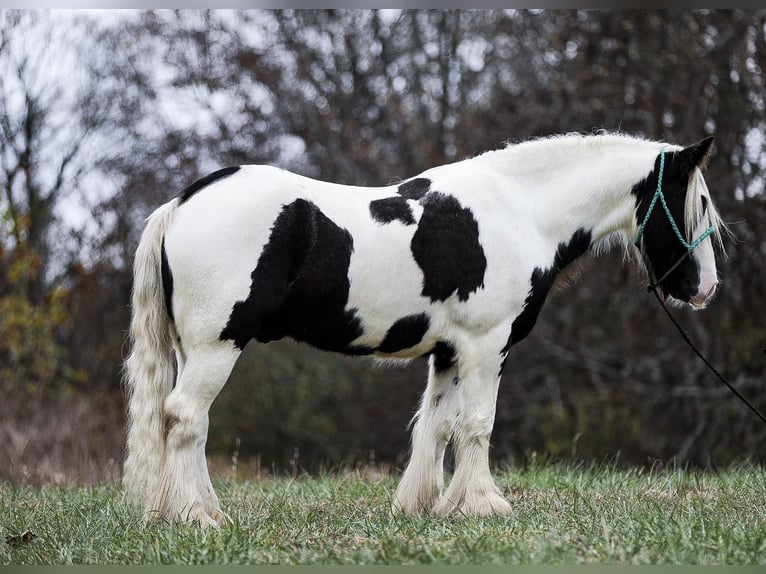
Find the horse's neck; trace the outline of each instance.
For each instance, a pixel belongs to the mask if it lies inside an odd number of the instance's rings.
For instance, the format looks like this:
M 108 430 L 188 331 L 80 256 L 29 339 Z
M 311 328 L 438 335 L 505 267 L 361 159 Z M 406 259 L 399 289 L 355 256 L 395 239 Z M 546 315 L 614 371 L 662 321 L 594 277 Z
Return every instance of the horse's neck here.
M 581 141 L 554 140 L 521 144 L 500 150 L 487 158 L 511 181 L 517 192 L 535 195 L 534 209 L 541 210 L 536 219 L 549 222 L 551 227 L 581 227 L 591 230 L 593 239 L 598 240 L 617 232 L 632 233 L 635 226 L 634 220 L 635 198 L 631 193 L 633 187 L 651 172 L 660 144 L 638 140 L 614 138 L 597 142 L 594 136 L 593 142 L 584 137 Z

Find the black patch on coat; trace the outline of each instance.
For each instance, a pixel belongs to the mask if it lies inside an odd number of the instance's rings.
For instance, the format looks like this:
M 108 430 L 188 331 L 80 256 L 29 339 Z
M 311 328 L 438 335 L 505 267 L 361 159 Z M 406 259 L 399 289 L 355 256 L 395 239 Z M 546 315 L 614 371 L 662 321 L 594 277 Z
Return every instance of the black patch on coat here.
M 335 224 L 315 204 L 303 199 L 299 199 L 283 207 L 272 228 L 270 237 L 251 276 L 250 292 L 246 300 L 235 303 L 227 324 L 219 337 L 223 340 L 232 340 L 241 350 L 252 337 L 264 343 L 287 336 L 322 349 L 353 354 L 369 354 L 374 350 L 360 346 L 352 346 L 351 342 L 364 333 L 355 309 L 345 310 L 349 292 L 348 270 L 353 247 L 353 240 L 349 232 Z
M 439 341 L 435 345 L 433 349 L 430 353 L 434 358 L 434 367 L 437 374 L 448 370 L 455 365 L 455 358 L 456 354 L 454 346 L 451 343 L 443 341 Z
M 414 216 L 406 198 L 397 195 L 392 197 L 385 198 L 371 201 L 369 205 L 371 217 L 379 223 L 387 224 L 393 221 L 399 221 L 406 225 L 412 225 L 416 223 Z
M 412 348 L 421 342 L 430 325 L 429 317 L 424 313 L 407 316 L 396 321 L 389 330 L 377 350 L 384 353 L 393 353 L 402 350 Z
M 589 249 L 591 242 L 591 233 L 581 228 L 576 231 L 567 243 L 561 242 L 558 246 L 552 266 L 546 269 L 535 268 L 531 277 L 531 286 L 522 311 L 512 323 L 511 334 L 507 344 L 501 349 L 501 354 L 507 353 L 510 347 L 525 338 L 532 330 L 549 291 L 558 273 Z
M 652 276 L 652 282 L 661 277 L 688 251 L 680 242 L 674 231 L 659 199 L 658 199 L 646 225 L 641 239 L 644 258 L 648 263 Z M 666 152 L 662 186 L 663 193 L 671 213 L 677 225 L 683 231 L 685 223 L 685 207 L 689 176 L 687 172 L 689 160 L 683 150 L 679 152 Z M 699 268 L 693 257 L 686 257 L 684 261 L 662 281 L 660 288 L 664 294 L 671 295 L 677 299 L 688 302 L 697 291 L 699 283 Z M 643 222 L 657 187 L 660 159 L 658 155 L 653 171 L 642 181 L 633 187 L 632 192 L 636 198 L 636 219 L 639 226 Z
M 433 301 L 444 301 L 457 291 L 459 301 L 466 301 L 471 293 L 482 287 L 487 263 L 479 238 L 478 224 L 470 209 L 462 207 L 455 197 L 437 192 L 431 192 L 421 200 L 424 210 L 412 239 L 411 248 L 414 257 L 424 275 L 423 296 L 428 297 Z
M 181 191 L 179 195 L 180 200 L 179 205 L 185 202 L 202 189 L 214 182 L 229 176 L 236 172 L 241 168 L 238 166 L 231 166 L 220 169 L 201 178 L 196 181 Z
M 406 199 L 419 200 L 430 191 L 431 184 L 431 180 L 424 178 L 416 178 L 400 184 L 397 191 L 399 195 Z
M 173 277 L 169 265 L 165 248 L 165 242 L 163 237 L 161 248 L 161 279 L 163 288 L 165 305 L 169 317 L 171 321 L 174 321 L 174 315 L 172 306 L 173 284 Z

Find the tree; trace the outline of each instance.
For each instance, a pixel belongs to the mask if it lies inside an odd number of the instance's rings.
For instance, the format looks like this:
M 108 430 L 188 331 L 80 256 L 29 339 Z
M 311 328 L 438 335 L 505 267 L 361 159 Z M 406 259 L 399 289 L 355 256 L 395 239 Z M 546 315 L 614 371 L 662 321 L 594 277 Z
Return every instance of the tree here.
M 151 117 L 148 125 L 164 127 L 151 135 L 131 131 L 137 152 L 127 155 L 132 165 L 113 166 L 137 181 L 113 201 L 133 201 L 152 189 L 155 195 L 136 204 L 143 215 L 201 173 L 234 162 L 269 162 L 322 179 L 376 186 L 513 141 L 567 131 L 616 130 L 687 144 L 714 132 L 718 152 L 710 162 L 708 182 L 726 218 L 747 220 L 735 229 L 740 237 L 758 238 L 762 210 L 762 145 L 754 146 L 763 125 L 761 64 L 764 56 L 763 13 L 738 11 L 283 11 L 262 12 L 145 12 L 123 29 L 107 32 L 113 53 L 125 53 L 129 66 L 103 68 L 110 77 L 127 77 L 136 94 L 116 83 L 114 99 L 123 111 L 140 110 L 139 115 L 122 115 L 125 125 L 144 126 L 140 116 Z M 578 452 L 596 457 L 621 448 L 633 461 L 677 455 L 703 463 L 711 450 L 725 457 L 738 442 L 756 443 L 763 435 L 754 425 L 737 418 L 743 429 L 737 436 L 718 433 L 739 411 L 727 400 L 727 411 L 713 409 L 727 391 L 704 387 L 705 374 L 646 303 L 632 271 L 615 256 L 595 266 L 566 297 L 549 304 L 524 351 L 510 357 L 495 435 L 511 439 L 495 445 L 497 456 L 522 455 L 527 448 L 568 454 L 576 435 Z M 692 334 L 720 361 L 731 365 L 745 386 L 753 385 L 762 367 L 751 350 L 763 329 L 741 303 L 761 300 L 759 288 L 740 271 L 762 263 L 759 245 L 734 243 L 723 271 L 726 282 L 719 304 L 691 321 Z M 126 246 L 134 246 L 138 217 L 117 217 L 128 229 Z M 416 366 L 400 384 L 420 388 L 424 376 Z M 188 123 L 163 101 L 181 95 Z M 712 332 L 726 333 L 730 344 L 717 346 L 705 336 Z M 398 428 L 387 440 L 403 445 L 407 435 Z M 161 77 L 153 73 L 160 60 L 167 69 Z
M 47 16 L 27 11 L 2 11 L 0 15 L 0 72 L 4 80 L 0 86 L 0 214 L 0 259 L 2 266 L 0 277 L 0 346 L 4 367 L 2 377 L 4 384 L 36 385 L 71 378 L 75 371 L 68 366 L 60 335 L 68 322 L 66 303 L 68 290 L 62 277 L 71 258 L 76 257 L 57 226 L 59 217 L 56 210 L 74 196 L 79 178 L 87 167 L 86 152 L 89 134 L 78 114 L 79 102 L 89 98 L 64 81 L 73 79 L 56 76 L 57 66 L 73 66 L 73 52 L 63 49 L 67 39 Z
M 717 301 L 704 314 L 679 315 L 710 358 L 756 402 L 764 371 L 763 282 L 757 281 L 765 264 L 764 126 L 763 69 L 766 58 L 766 11 L 391 10 L 139 11 L 109 20 L 90 19 L 82 56 L 73 67 L 83 78 L 71 94 L 39 65 L 47 57 L 20 56 L 20 30 L 44 29 L 57 16 L 3 11 L 0 41 L 2 135 L 9 143 L 0 154 L 1 250 L 0 297 L 11 293 L 37 310 L 54 294 L 68 320 L 42 333 L 68 350 L 71 366 L 90 373 L 86 388 L 117 389 L 122 335 L 127 324 L 132 254 L 147 215 L 199 176 L 230 164 L 269 163 L 325 180 L 378 186 L 515 141 L 556 133 L 607 129 L 686 145 L 713 133 L 717 142 L 705 179 L 736 236 L 721 267 L 724 283 Z M 614 255 L 592 265 L 574 287 L 548 302 L 532 335 L 509 357 L 499 403 L 493 451 L 498 459 L 541 451 L 563 456 L 603 457 L 620 450 L 631 464 L 677 456 L 703 465 L 758 453 L 765 433 L 706 373 L 667 326 L 631 268 Z M 407 452 L 406 424 L 425 378 L 422 362 L 397 373 L 370 371 L 366 363 L 305 353 L 299 346 L 284 345 L 249 351 L 216 405 L 211 440 L 213 448 L 231 449 L 239 435 L 242 453 L 257 451 L 287 465 L 297 446 L 307 467 L 388 445 L 378 454 L 394 462 Z M 75 196 L 89 200 L 85 223 L 74 235 L 61 231 L 60 208 Z M 258 421 L 242 412 L 255 388 L 274 408 L 254 406 Z M 23 293 L 11 290 L 13 272 L 23 279 Z M 401 409 L 399 418 L 382 417 L 383 408 Z

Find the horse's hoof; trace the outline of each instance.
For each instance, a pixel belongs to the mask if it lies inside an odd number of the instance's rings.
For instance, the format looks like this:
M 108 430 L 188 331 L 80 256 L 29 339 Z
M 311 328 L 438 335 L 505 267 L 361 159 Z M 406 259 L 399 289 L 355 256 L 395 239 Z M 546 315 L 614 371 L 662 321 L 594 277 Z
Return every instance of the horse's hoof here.
M 511 507 L 510 503 L 497 493 L 491 493 L 478 496 L 472 496 L 468 495 L 464 496 L 462 500 L 456 502 L 451 500 L 446 497 L 442 497 L 433 508 L 432 514 L 436 517 L 444 518 L 451 517 L 482 517 L 505 516 L 511 513 Z

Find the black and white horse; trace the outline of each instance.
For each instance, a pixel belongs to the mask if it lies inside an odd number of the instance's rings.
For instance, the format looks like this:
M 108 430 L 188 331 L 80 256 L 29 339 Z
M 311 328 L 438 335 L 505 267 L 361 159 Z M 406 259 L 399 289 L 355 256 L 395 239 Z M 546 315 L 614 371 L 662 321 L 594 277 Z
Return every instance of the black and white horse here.
M 493 482 L 487 458 L 500 376 L 510 348 L 529 334 L 557 274 L 584 253 L 619 244 L 656 278 L 664 300 L 704 308 L 718 285 L 713 245 L 723 228 L 701 173 L 713 138 L 686 148 L 619 135 L 567 135 L 521 143 L 427 171 L 414 178 L 386 187 L 352 187 L 312 180 L 271 166 L 227 167 L 196 182 L 150 216 L 136 253 L 130 334 L 133 346 L 124 371 L 129 397 L 128 454 L 123 477 L 127 495 L 151 515 L 215 525 L 225 520 L 208 474 L 205 455 L 209 407 L 222 388 L 243 348 L 252 339 L 265 342 L 287 337 L 335 352 L 401 359 L 429 356 L 428 383 L 412 428 L 412 454 L 394 498 L 394 507 L 405 513 L 488 515 L 508 513 L 510 507 Z M 453 440 L 456 470 L 445 490 L 442 457 L 449 440 Z M 703 236 L 694 249 L 686 242 Z

